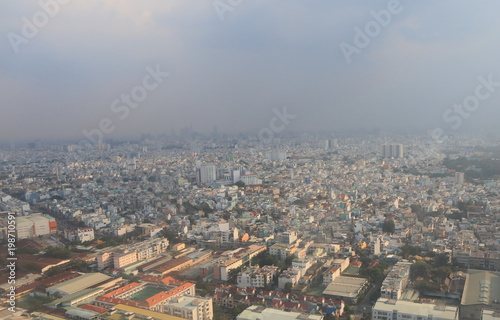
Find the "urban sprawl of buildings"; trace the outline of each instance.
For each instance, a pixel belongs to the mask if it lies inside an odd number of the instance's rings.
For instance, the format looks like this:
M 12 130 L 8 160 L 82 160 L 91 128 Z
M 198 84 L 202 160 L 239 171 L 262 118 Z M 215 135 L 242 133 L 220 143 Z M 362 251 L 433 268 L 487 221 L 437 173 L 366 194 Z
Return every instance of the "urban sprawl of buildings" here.
M 251 138 L 144 138 L 140 142 L 91 145 L 48 145 L 37 141 L 24 148 L 0 151 L 0 237 L 4 244 L 0 256 L 5 265 L 0 274 L 0 286 L 4 309 L 0 311 L 0 319 L 157 319 L 224 320 L 290 319 L 437 320 L 453 319 L 474 320 L 500 320 L 500 181 L 500 167 L 497 160 L 499 139 L 494 137 L 458 136 L 439 144 L 427 136 L 357 137 L 319 138 L 310 134 L 263 143 Z

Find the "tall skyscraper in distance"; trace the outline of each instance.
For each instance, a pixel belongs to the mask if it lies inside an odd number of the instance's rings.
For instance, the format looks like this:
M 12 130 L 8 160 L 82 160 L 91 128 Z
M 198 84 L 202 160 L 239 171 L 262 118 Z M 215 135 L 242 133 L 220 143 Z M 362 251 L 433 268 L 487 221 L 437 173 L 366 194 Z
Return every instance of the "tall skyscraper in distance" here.
M 272 151 L 267 153 L 267 158 L 272 161 L 281 161 L 286 160 L 287 156 L 286 152 L 284 151 Z
M 324 141 L 324 149 L 326 150 L 330 150 L 338 147 L 338 140 L 336 139 L 328 139 Z
M 403 158 L 404 156 L 404 146 L 401 144 L 389 144 L 387 145 L 383 145 L 382 148 L 382 157 L 385 158 Z
M 328 139 L 323 142 L 325 143 L 324 148 L 326 150 L 330 150 L 332 148 L 331 141 L 332 140 Z
M 201 165 L 198 170 L 198 182 L 203 183 L 207 183 L 216 180 L 217 170 L 215 165 Z
M 465 177 L 463 172 L 456 172 L 455 175 L 455 182 L 459 184 L 463 184 L 464 183 L 464 179 Z
M 397 158 L 403 158 L 404 156 L 404 148 L 402 144 L 397 144 L 392 147 L 395 148 L 394 153 L 394 157 Z

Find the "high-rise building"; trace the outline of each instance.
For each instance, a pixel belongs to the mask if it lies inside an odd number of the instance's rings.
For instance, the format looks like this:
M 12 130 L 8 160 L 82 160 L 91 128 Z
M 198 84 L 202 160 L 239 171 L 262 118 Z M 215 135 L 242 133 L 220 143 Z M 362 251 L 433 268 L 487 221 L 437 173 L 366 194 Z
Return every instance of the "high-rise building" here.
M 455 182 L 459 184 L 463 184 L 464 182 L 464 173 L 462 172 L 456 172 L 455 175 Z
M 330 150 L 338 147 L 338 140 L 336 139 L 328 139 L 324 141 L 324 149 L 326 150 Z
M 294 244 L 297 239 L 297 233 L 294 231 L 291 231 L 287 232 L 283 232 L 282 235 L 281 239 L 281 243 L 288 244 Z
M 404 156 L 404 148 L 402 144 L 390 144 L 388 145 L 383 145 L 382 150 L 382 157 L 385 158 L 403 158 Z
M 135 157 L 133 158 L 127 159 L 127 170 L 131 171 L 135 171 L 137 168 L 137 162 Z
M 201 165 L 198 171 L 198 181 L 201 183 L 207 183 L 216 180 L 216 176 L 217 172 L 216 167 L 215 165 Z
M 241 170 L 239 169 L 233 169 L 232 171 L 232 175 L 233 183 L 234 183 L 238 182 L 241 178 Z
M 286 152 L 284 151 L 272 151 L 267 153 L 267 158 L 272 161 L 281 161 L 286 160 L 287 156 Z
M 325 150 L 329 150 L 332 149 L 332 140 L 328 139 L 326 141 L 325 139 L 325 144 L 324 146 Z

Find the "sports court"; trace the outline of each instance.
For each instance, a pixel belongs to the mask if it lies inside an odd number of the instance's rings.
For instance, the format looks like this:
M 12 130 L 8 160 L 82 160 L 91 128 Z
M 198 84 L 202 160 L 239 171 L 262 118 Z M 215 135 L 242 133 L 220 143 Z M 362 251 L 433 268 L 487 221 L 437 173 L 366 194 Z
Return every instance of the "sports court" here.
M 130 299 L 137 302 L 141 302 L 163 291 L 161 288 L 159 288 L 151 286 L 145 286 L 144 288 L 131 296 Z

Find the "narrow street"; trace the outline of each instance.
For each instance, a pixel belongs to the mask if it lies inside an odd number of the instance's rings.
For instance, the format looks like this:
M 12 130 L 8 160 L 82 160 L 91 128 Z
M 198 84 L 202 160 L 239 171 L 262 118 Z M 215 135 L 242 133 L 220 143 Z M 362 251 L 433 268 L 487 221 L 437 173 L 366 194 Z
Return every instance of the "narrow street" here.
M 370 299 L 373 293 L 380 289 L 382 284 L 385 279 L 391 268 L 387 268 L 384 272 L 384 276 L 368 290 L 364 297 L 364 299 L 356 306 L 355 313 L 355 319 L 357 320 L 361 319 L 362 315 L 365 313 L 371 313 L 373 304 Z

